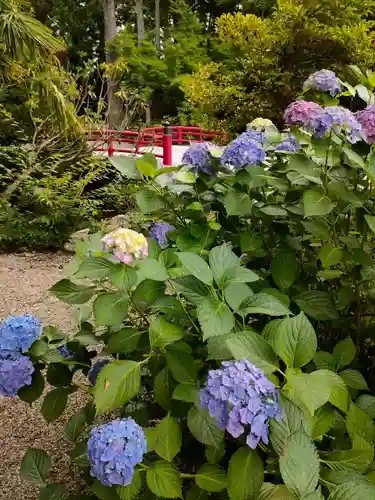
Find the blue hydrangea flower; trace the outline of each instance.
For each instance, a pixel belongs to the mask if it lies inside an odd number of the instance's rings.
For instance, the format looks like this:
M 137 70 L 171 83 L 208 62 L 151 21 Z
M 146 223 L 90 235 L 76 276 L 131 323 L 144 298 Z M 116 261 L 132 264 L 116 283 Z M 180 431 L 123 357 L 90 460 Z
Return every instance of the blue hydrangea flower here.
M 308 79 L 304 82 L 303 87 L 305 89 L 310 89 L 322 91 L 329 92 L 332 97 L 338 94 L 342 91 L 342 87 L 339 80 L 334 72 L 329 70 L 324 69 L 314 73 L 308 77 Z
M 88 378 L 90 382 L 93 386 L 95 386 L 97 378 L 100 372 L 106 365 L 110 363 L 111 362 L 107 359 L 100 359 L 94 364 L 88 374 Z
M 30 359 L 26 356 L 19 355 L 12 359 L 0 359 L 0 396 L 15 396 L 20 389 L 25 386 L 30 386 L 32 382 L 32 375 L 34 371 L 34 367 Z
M 261 145 L 254 139 L 255 135 L 261 134 L 261 132 L 253 131 L 249 131 L 243 133 L 231 143 L 229 144 L 220 160 L 222 165 L 230 165 L 235 169 L 239 169 L 249 165 L 258 165 L 265 160 L 266 156 L 265 152 Z
M 69 350 L 67 346 L 64 345 L 58 348 L 58 352 L 67 360 L 73 357 L 74 355 L 74 353 L 73 353 Z
M 289 152 L 294 153 L 298 151 L 301 147 L 300 145 L 294 136 L 289 136 L 289 137 L 275 147 L 275 150 L 278 151 Z
M 209 151 L 210 143 L 205 142 L 201 143 L 192 143 L 188 149 L 184 153 L 182 157 L 182 165 L 190 165 L 194 166 L 196 170 L 203 172 L 211 176 L 214 173 L 211 164 L 211 155 Z
M 12 316 L 5 320 L 0 326 L 0 358 L 12 357 L 28 350 L 41 333 L 41 324 L 39 320 L 32 315 L 24 315 L 22 316 Z
M 245 432 L 245 426 L 250 425 L 247 441 L 248 446 L 254 449 L 261 440 L 268 445 L 268 421 L 272 418 L 279 420 L 281 416 L 281 410 L 279 400 L 279 394 L 273 383 L 267 379 L 262 371 L 246 360 L 242 361 L 230 361 L 222 363 L 222 368 L 209 371 L 205 389 L 201 390 L 200 397 L 201 407 L 208 409 L 210 415 L 215 418 L 219 427 L 228 431 L 233 437 L 237 438 Z
M 249 127 L 246 132 L 243 133 L 239 136 L 241 137 L 250 139 L 261 144 L 262 144 L 266 141 L 265 135 L 263 131 L 254 129 L 250 127 Z
M 105 486 L 119 485 L 124 486 L 131 484 L 133 477 L 136 465 L 142 461 L 144 455 L 147 451 L 147 444 L 143 430 L 131 417 L 126 419 L 117 419 L 108 424 L 101 425 L 92 429 L 88 443 L 88 457 L 91 464 L 91 475 L 97 479 Z
M 335 134 L 343 133 L 347 136 L 347 140 L 351 143 L 355 143 L 363 138 L 362 127 L 355 117 L 354 114 L 347 109 L 339 106 L 329 106 L 324 108 L 312 118 L 307 127 L 309 130 L 313 131 L 316 138 L 323 138 L 327 133 L 332 132 L 337 133 Z
M 168 248 L 169 244 L 167 237 L 167 233 L 174 230 L 176 228 L 175 227 L 167 223 L 159 222 L 153 224 L 150 233 L 150 237 L 157 242 L 159 246 L 163 249 Z

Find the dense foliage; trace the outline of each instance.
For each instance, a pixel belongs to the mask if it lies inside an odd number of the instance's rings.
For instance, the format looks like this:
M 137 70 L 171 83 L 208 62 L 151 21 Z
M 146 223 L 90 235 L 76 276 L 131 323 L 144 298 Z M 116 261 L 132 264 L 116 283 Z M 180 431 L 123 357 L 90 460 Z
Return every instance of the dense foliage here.
M 371 335 L 374 312 L 374 270 L 373 253 L 375 233 L 373 136 L 368 116 L 374 113 L 373 98 L 365 86 L 354 89 L 338 80 L 332 72 L 319 72 L 307 80 L 308 92 L 322 104 L 329 93 L 337 100 L 345 87 L 368 101 L 366 111 L 355 114 L 339 106 L 326 106 L 302 99 L 291 104 L 284 113 L 288 131 L 280 132 L 268 119 L 258 119 L 225 149 L 204 144 L 196 145 L 186 152 L 182 166 L 159 169 L 152 156 L 142 160 L 122 157 L 114 162 L 122 174 L 143 184 L 135 196 L 141 214 L 155 221 L 149 236 L 122 227 L 105 235 L 99 233 L 80 243 L 65 276 L 50 290 L 60 299 L 79 308 L 78 331 L 67 334 L 53 327 L 37 328 L 39 322 L 29 317 L 8 318 L 0 328 L 0 393 L 32 403 L 42 395 L 46 380 L 52 387 L 42 401 L 41 412 L 48 423 L 62 415 L 71 393 L 82 390 L 92 400 L 67 421 L 64 437 L 72 442 L 71 463 L 84 467 L 90 495 L 101 500 L 143 498 L 195 498 L 335 500 L 375 498 L 374 461 L 375 403 L 362 372 L 361 357 Z M 69 494 L 62 485 L 48 481 L 52 462 L 44 450 L 28 449 L 21 466 L 21 476 L 40 487 L 40 499 L 64 498 Z

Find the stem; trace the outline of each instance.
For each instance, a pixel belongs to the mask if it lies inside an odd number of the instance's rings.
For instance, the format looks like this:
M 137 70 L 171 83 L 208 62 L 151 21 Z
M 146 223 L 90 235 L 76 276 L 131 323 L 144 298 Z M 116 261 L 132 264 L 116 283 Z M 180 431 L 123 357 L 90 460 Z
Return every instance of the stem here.
M 139 463 L 137 464 L 140 469 L 147 470 L 150 468 L 142 463 Z
M 360 350 L 361 340 L 361 321 L 360 300 L 360 290 L 359 285 L 357 285 L 355 290 L 356 308 L 356 348 L 357 354 L 358 354 Z
M 362 251 L 364 247 L 364 245 L 367 239 L 367 235 L 368 229 L 367 223 L 366 222 L 364 229 L 363 236 L 362 234 L 361 246 Z
M 71 382 L 71 384 L 72 386 L 77 388 L 90 395 L 93 396 L 91 389 L 91 387 L 85 386 L 78 384 L 75 382 Z
M 189 474 L 181 473 L 180 476 L 182 478 L 195 478 L 195 475 L 193 474 Z
M 137 312 L 147 324 L 150 324 L 150 322 L 145 314 L 139 310 L 132 297 L 130 296 L 129 295 L 129 299 L 133 306 Z

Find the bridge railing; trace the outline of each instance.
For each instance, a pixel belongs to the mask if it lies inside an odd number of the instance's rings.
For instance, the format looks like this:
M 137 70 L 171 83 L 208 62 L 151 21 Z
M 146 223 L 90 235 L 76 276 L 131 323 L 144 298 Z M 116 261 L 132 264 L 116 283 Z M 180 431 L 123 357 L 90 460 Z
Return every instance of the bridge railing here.
M 147 152 L 147 148 L 162 148 L 162 153 L 152 153 L 157 157 L 161 158 L 165 166 L 172 165 L 172 145 L 188 145 L 194 142 L 201 142 L 210 141 L 214 139 L 220 139 L 226 142 L 227 138 L 226 134 L 221 134 L 217 132 L 203 129 L 199 127 L 187 126 L 170 126 L 166 123 L 164 126 L 147 128 L 137 131 L 125 130 L 127 131 L 108 130 L 96 130 L 89 133 L 87 140 L 91 142 L 98 142 L 94 150 L 100 152 L 105 152 L 110 157 L 117 153 L 124 153 L 143 154 Z

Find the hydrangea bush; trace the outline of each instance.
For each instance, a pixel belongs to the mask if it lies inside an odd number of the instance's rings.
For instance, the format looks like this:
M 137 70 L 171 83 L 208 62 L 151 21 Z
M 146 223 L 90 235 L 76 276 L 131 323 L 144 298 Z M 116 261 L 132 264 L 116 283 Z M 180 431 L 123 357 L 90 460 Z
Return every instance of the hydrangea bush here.
M 184 155 L 184 166 L 158 169 L 156 159 L 116 158 L 116 165 L 124 175 L 144 180 L 136 198 L 140 212 L 154 223 L 148 236 L 125 228 L 112 233 L 92 235 L 80 245 L 64 279 L 53 285 L 52 294 L 79 309 L 78 330 L 66 334 L 52 327 L 36 330 L 34 321 L 7 320 L 0 330 L 0 346 L 4 346 L 0 369 L 1 393 L 10 396 L 17 391 L 20 398 L 30 403 L 42 396 L 46 379 L 53 388 L 43 397 L 41 412 L 48 423 L 57 419 L 63 412 L 71 393 L 82 390 L 91 401 L 67 421 L 64 437 L 72 443 L 71 462 L 84 468 L 90 497 L 102 499 L 163 498 L 254 500 L 362 500 L 375 498 L 374 440 L 375 397 L 371 395 L 357 359 L 373 331 L 372 319 L 375 313 L 375 265 L 373 259 L 375 223 L 374 185 L 375 175 L 371 135 L 372 97 L 368 89 L 364 110 L 355 115 L 340 105 L 341 93 L 354 96 L 358 91 L 323 72 L 306 81 L 306 99 L 291 104 L 285 112 L 286 128 L 282 133 L 268 120 L 256 120 L 224 150 L 208 144 L 195 145 Z M 21 475 L 41 488 L 41 499 L 68 497 L 65 487 L 50 481 L 51 460 L 43 450 L 29 449 L 22 462 Z

